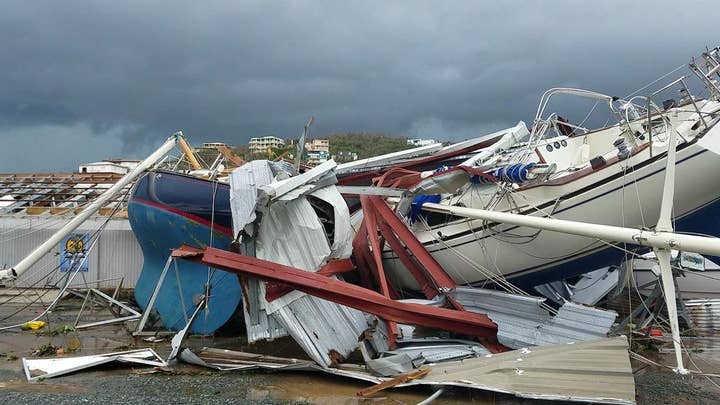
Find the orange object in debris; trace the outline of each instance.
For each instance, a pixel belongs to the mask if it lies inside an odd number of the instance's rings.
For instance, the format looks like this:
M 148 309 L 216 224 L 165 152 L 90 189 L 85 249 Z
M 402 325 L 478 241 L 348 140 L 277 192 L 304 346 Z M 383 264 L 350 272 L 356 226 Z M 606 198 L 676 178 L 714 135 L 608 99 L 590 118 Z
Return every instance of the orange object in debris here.
M 649 336 L 654 337 L 662 337 L 663 335 L 663 331 L 658 329 L 650 329 L 649 334 Z

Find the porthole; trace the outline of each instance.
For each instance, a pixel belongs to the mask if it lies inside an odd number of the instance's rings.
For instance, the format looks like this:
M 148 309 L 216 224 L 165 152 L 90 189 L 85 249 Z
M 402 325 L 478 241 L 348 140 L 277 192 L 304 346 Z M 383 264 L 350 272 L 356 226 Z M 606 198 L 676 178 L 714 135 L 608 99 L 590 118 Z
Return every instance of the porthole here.
M 547 146 L 546 144 L 546 148 L 548 152 L 552 152 L 553 150 L 553 146 L 549 144 Z

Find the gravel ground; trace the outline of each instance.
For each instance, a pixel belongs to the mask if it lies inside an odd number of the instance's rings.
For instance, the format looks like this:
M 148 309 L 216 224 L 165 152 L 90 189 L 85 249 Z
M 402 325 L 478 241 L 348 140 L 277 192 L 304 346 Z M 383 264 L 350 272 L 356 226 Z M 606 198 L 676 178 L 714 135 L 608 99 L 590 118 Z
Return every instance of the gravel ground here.
M 88 370 L 36 383 L 27 383 L 17 361 L 17 367 L 0 369 L 0 398 L 4 404 L 50 404 L 55 405 L 84 403 L 103 404 L 133 403 L 156 404 L 283 404 L 296 403 L 351 404 L 369 403 L 378 404 L 412 404 L 429 394 L 407 389 L 365 401 L 353 398 L 352 392 L 360 387 L 341 379 L 332 378 L 326 379 L 314 374 L 305 376 L 295 373 L 266 374 L 262 373 L 235 372 L 223 373 L 187 366 L 176 366 L 171 373 L 161 371 L 152 373 L 150 368 L 131 369 L 122 367 L 93 371 Z M 666 370 L 648 369 L 636 376 L 637 405 L 677 404 L 690 405 L 717 404 L 720 391 L 703 376 L 678 376 Z M 475 395 L 468 390 L 455 390 L 440 398 L 436 404 L 466 403 L 518 405 L 567 404 L 567 402 L 539 401 L 517 398 L 507 395 Z M 306 396 L 308 391 L 328 391 L 324 395 Z M 296 401 L 282 400 L 288 395 Z M 284 392 L 290 386 L 297 391 Z
M 101 404 L 123 404 L 128 403 L 161 404 L 167 403 L 182 404 L 283 404 L 291 402 L 268 399 L 251 398 L 255 391 L 251 388 L 262 381 L 263 375 L 210 373 L 166 374 L 162 373 L 141 375 L 131 374 L 127 370 L 86 372 L 66 376 L 46 382 L 29 384 L 17 380 L 23 377 L 15 372 L 0 369 L 0 381 L 15 380 L 10 383 L 5 383 L 2 390 L 2 402 L 8 404 L 50 404 L 54 405 L 86 403 Z
M 75 319 L 73 311 L 55 311 L 53 324 L 43 333 L 14 330 L 0 334 L 0 404 L 50 404 L 54 405 L 83 403 L 106 404 L 144 403 L 203 404 L 284 404 L 291 403 L 340 404 L 415 404 L 433 393 L 430 389 L 412 388 L 390 390 L 363 401 L 354 396 L 356 392 L 367 384 L 321 374 L 295 373 L 230 372 L 222 373 L 183 364 L 173 364 L 171 372 L 155 371 L 150 367 L 131 368 L 120 366 L 115 368 L 86 370 L 37 383 L 27 383 L 23 371 L 20 357 L 33 357 L 35 349 L 50 343 L 59 347 L 69 347 L 78 340 L 81 349 L 70 355 L 89 355 L 152 346 L 163 359 L 169 351 L 169 341 L 151 344 L 132 338 L 122 326 L 106 326 L 76 333 L 54 335 L 46 332 Z M 633 361 L 638 405 L 677 404 L 720 404 L 720 386 L 702 376 L 679 376 L 667 369 L 644 365 Z M 519 405 L 538 405 L 567 402 L 538 401 L 480 391 L 453 389 L 443 394 L 434 404 L 439 405 L 462 403 Z M 280 340 L 256 347 L 248 347 L 238 338 L 191 338 L 185 342 L 191 347 L 210 346 L 262 353 L 266 352 L 293 357 L 288 351 L 296 345 Z M 720 354 L 705 353 L 693 355 L 686 364 L 707 373 L 720 374 Z M 674 364 L 673 355 L 645 353 L 660 364 Z M 33 312 L 17 314 L 18 319 L 30 319 Z
M 672 374 L 668 372 L 651 371 L 635 378 L 637 395 L 636 400 L 639 405 L 676 404 L 691 405 L 689 404 L 708 405 L 718 404 L 720 401 L 716 392 L 712 392 L 706 385 L 707 381 L 704 377 L 698 376 L 681 376 Z

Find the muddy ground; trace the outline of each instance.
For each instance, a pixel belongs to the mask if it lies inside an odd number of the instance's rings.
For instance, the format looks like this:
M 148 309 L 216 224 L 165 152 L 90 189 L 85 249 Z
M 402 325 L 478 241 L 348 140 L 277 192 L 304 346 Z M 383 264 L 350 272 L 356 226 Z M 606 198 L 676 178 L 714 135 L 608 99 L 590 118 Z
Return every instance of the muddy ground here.
M 88 370 L 39 382 L 28 383 L 22 370 L 22 357 L 38 357 L 38 349 L 44 349 L 48 356 L 71 356 L 96 354 L 151 346 L 164 359 L 169 352 L 169 338 L 157 343 L 150 343 L 134 337 L 124 325 L 109 325 L 76 331 L 63 326 L 75 324 L 79 305 L 70 301 L 44 319 L 50 323 L 39 331 L 23 331 L 17 328 L 0 332 L 0 397 L 3 403 L 17 404 L 142 403 L 208 404 L 241 403 L 263 404 L 279 403 L 350 404 L 414 404 L 433 394 L 429 388 L 417 387 L 384 391 L 366 399 L 356 398 L 355 393 L 368 385 L 338 377 L 317 373 L 286 372 L 276 373 L 254 372 L 219 372 L 179 363 L 162 370 L 145 367 L 114 366 Z M 720 404 L 720 379 L 697 375 L 678 376 L 668 369 L 633 361 L 636 380 L 637 402 L 641 404 Z M 264 346 L 247 345 L 240 337 L 193 337 L 187 340 L 187 346 L 198 348 L 204 346 L 296 357 L 302 356 L 291 340 L 280 340 Z M 451 389 L 437 400 L 434 404 L 548 404 L 553 402 L 522 399 L 507 395 L 463 389 Z M 720 351 L 691 354 L 688 367 L 720 375 Z M 33 317 L 42 308 L 25 308 L 3 305 L 0 309 L 1 326 L 20 323 Z M 102 309 L 83 313 L 81 323 L 109 318 L 110 314 Z M 663 364 L 673 364 L 673 356 L 648 351 L 643 354 Z

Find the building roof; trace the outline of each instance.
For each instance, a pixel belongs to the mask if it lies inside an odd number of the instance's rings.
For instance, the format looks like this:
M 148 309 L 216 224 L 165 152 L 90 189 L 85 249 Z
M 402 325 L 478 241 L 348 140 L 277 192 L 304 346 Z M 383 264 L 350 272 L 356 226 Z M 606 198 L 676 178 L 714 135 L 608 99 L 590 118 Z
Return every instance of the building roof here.
M 95 198 L 116 183 L 123 175 L 115 173 L 14 173 L 10 174 L 0 174 L 0 216 L 13 215 L 48 215 L 69 214 L 80 208 L 87 202 Z M 118 215 L 126 215 L 125 209 L 130 185 L 125 190 L 112 199 L 99 211 L 99 215 L 110 215 L 117 209 L 121 210 Z

